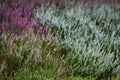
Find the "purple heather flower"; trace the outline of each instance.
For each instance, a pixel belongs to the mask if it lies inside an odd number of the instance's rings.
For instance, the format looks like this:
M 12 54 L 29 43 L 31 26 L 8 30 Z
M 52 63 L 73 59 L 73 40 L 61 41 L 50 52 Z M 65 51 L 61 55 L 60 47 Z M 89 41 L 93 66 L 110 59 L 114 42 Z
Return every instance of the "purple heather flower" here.
M 50 29 L 48 28 L 43 31 L 45 32 L 43 33 L 48 34 Z
M 4 22 L 3 21 L 2 26 L 4 30 L 8 30 L 9 29 L 9 25 L 8 22 Z
M 22 37 L 25 33 L 24 29 L 23 31 L 22 31 L 18 34 Z
M 44 33 L 43 29 L 39 29 L 37 33 L 40 35 L 44 34 Z
M 45 28 L 47 29 L 40 29 L 36 32 L 40 35 L 47 34 L 49 33 L 49 28 Z

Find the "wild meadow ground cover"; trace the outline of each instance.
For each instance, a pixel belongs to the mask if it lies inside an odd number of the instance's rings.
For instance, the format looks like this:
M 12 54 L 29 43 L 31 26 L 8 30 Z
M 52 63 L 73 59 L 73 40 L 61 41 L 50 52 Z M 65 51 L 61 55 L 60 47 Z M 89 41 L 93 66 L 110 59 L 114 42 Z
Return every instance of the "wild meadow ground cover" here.
M 3 0 L 5 1 L 0 0 L 0 58 L 0 79 L 3 80 L 120 80 L 120 6 L 117 1 L 107 0 L 106 1 L 102 0 L 99 1 L 95 0 L 60 0 L 34 0 L 36 1 L 30 0 Z M 101 4 L 96 4 L 98 2 Z

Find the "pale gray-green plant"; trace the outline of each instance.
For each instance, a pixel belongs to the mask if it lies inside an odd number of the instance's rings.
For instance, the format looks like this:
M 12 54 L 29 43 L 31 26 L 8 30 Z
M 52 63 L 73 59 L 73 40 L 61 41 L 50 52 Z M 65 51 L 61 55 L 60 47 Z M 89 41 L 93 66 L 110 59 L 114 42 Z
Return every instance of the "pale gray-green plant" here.
M 68 71 L 70 71 L 72 75 L 79 74 L 84 76 L 85 75 L 91 75 L 99 77 L 107 77 L 113 75 L 119 74 L 120 72 L 120 10 L 119 12 L 120 6 L 116 5 L 117 6 L 103 5 L 91 7 L 87 7 L 80 5 L 74 7 L 69 5 L 64 7 L 64 8 L 57 7 L 53 5 L 54 6 L 48 6 L 50 7 L 43 6 L 37 9 L 36 17 L 35 17 L 37 22 L 38 21 L 41 20 L 42 23 L 52 28 L 52 29 L 56 29 L 56 33 L 62 36 L 60 41 L 61 45 L 64 44 L 65 44 L 65 46 L 71 49 L 71 53 L 68 54 L 66 60 L 66 65 L 68 69 Z

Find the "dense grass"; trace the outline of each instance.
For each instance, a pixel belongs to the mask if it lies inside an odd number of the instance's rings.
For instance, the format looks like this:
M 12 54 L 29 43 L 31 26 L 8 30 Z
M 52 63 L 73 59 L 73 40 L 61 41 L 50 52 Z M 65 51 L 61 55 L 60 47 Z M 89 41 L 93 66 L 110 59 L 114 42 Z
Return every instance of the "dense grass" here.
M 35 4 L 30 9 L 27 4 L 23 6 L 22 5 L 14 10 L 12 7 L 8 9 L 4 6 L 0 6 L 2 10 L 7 9 L 5 10 L 11 13 L 11 14 L 7 15 L 7 12 L 0 12 L 2 19 L 0 19 L 0 27 L 2 28 L 6 27 L 11 26 L 9 30 L 1 29 L 0 34 L 0 76 L 1 80 L 119 80 L 120 78 L 120 5 L 110 5 L 106 4 L 100 5 L 84 5 L 80 4 L 75 6 L 73 0 L 69 4 L 62 6 L 56 6 L 59 4 L 53 0 L 51 2 L 52 5 L 43 5 L 41 0 L 40 7 L 36 2 L 30 2 Z M 9 17 L 14 20 L 9 22 L 6 16 L 8 17 L 17 10 L 18 15 Z M 16 17 L 20 18 L 21 22 L 19 25 L 16 20 L 16 25 L 12 23 L 17 19 Z M 31 14 L 28 16 L 23 10 L 25 10 L 25 6 L 30 10 L 26 11 Z M 37 6 L 37 10 L 33 12 L 36 3 Z M 61 0 L 61 2 L 57 2 L 61 4 L 65 0 Z M 30 27 L 31 18 L 33 23 Z M 22 27 L 22 29 L 17 29 L 18 27 Z M 24 21 L 24 17 L 26 20 L 23 26 Z M 23 12 L 19 13 L 19 9 Z M 18 16 L 23 14 L 26 16 Z M 3 14 L 6 18 L 4 20 Z M 24 0 L 20 3 L 24 3 Z M 17 1 L 15 4 L 18 5 Z M 24 7 L 23 9 L 20 7 Z

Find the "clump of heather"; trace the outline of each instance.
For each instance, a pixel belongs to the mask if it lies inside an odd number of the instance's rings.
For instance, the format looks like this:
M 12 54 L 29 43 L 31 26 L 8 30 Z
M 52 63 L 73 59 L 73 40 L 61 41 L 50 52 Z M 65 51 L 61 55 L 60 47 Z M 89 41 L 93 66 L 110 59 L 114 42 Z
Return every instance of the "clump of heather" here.
M 27 3 L 23 1 L 19 1 L 17 2 L 12 2 L 8 4 L 6 4 L 0 5 L 0 11 L 1 9 L 0 14 L 0 19 L 1 17 L 0 24 L 0 28 L 1 32 L 3 30 L 12 30 L 10 29 L 15 30 L 17 31 L 17 29 L 26 29 L 28 27 L 36 25 L 35 24 L 34 20 L 31 18 L 31 11 L 32 11 L 34 7 L 33 3 L 32 5 L 29 3 L 25 4 Z
M 9 33 L 3 32 L 1 36 L 0 37 L 0 70 L 0 74 L 1 74 L 5 77 L 10 77 L 14 78 L 15 76 L 19 75 L 20 71 L 25 72 L 21 74 L 24 77 L 29 77 L 26 79 L 30 79 L 32 77 L 28 75 L 27 76 L 23 74 L 27 72 L 29 75 L 29 72 L 38 70 L 39 71 L 38 75 L 42 75 L 41 74 L 49 79 L 51 77 L 56 77 L 62 75 L 65 69 L 63 66 L 64 66 L 63 60 L 61 55 L 63 54 L 63 49 L 59 43 L 57 38 L 56 36 L 54 37 L 52 33 L 48 32 L 50 33 L 47 35 L 44 34 L 40 36 L 38 32 L 38 34 L 35 34 L 33 29 L 31 28 L 29 28 L 29 30 L 25 32 L 26 33 L 22 36 L 14 34 L 10 35 Z M 49 75 L 46 75 L 46 71 L 47 73 Z M 32 76 L 34 76 L 33 74 Z
M 102 4 L 104 5 L 100 5 L 92 7 L 88 7 L 81 5 L 76 6 L 74 7 L 70 5 L 71 6 L 65 6 L 65 7 L 61 9 L 58 7 L 54 6 L 50 6 L 49 8 L 45 6 L 40 7 L 37 11 L 36 16 L 37 21 L 38 19 L 42 21 L 43 24 L 49 26 L 61 36 L 60 44 L 64 46 L 64 47 L 69 48 L 71 49 L 70 53 L 65 57 L 66 61 L 65 62 L 67 69 L 69 75 L 80 76 L 84 77 L 89 76 L 95 76 L 97 80 L 102 80 L 102 78 L 106 78 L 104 79 L 106 80 L 110 77 L 115 75 L 120 74 L 120 47 L 119 49 L 120 43 L 120 14 L 120 10 L 119 12 L 120 6 L 118 5 L 110 5 Z
M 11 1 L 5 2 L 5 5 L 4 3 L 0 5 L 0 31 L 7 31 L 21 33 L 21 31 L 25 31 L 29 28 L 31 27 L 36 28 L 37 26 L 37 30 L 39 26 L 40 28 L 40 25 L 35 22 L 33 15 L 35 12 L 35 7 L 43 3 L 45 2 L 43 2 L 39 3 L 37 0 L 36 1 L 30 0 L 17 0 L 15 1 Z M 38 2 L 38 4 L 36 3 Z

